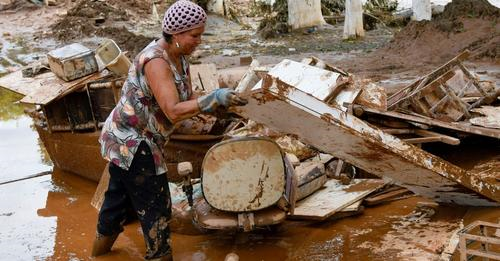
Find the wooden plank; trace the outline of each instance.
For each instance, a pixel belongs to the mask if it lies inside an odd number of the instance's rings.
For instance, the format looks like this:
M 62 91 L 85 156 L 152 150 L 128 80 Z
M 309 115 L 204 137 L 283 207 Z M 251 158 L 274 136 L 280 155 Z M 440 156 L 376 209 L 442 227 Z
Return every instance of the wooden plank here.
M 486 91 L 481 87 L 477 78 L 461 63 L 458 64 L 458 65 L 462 70 L 467 77 L 473 82 L 473 84 L 481 95 L 484 97 L 488 96 L 487 95 Z
M 342 74 L 329 71 L 290 60 L 285 59 L 270 70 L 267 74 L 279 79 L 285 83 L 294 86 L 298 89 L 311 94 L 313 96 L 323 101 L 330 97 L 330 94 L 339 86 L 338 82 Z
M 215 64 L 212 63 L 208 64 L 200 64 L 190 65 L 190 71 L 192 87 L 194 91 L 200 91 L 204 90 L 206 94 L 207 93 L 219 88 L 218 77 L 217 69 Z
M 58 98 L 83 86 L 86 81 L 91 81 L 103 78 L 108 75 L 107 74 L 99 72 L 80 78 L 70 82 L 66 82 L 63 80 L 56 77 L 52 72 L 49 72 L 44 74 L 43 78 L 38 81 L 30 83 L 31 87 L 28 88 L 32 90 L 19 102 L 29 104 L 37 104 L 44 105 Z
M 466 250 L 466 255 L 469 254 L 473 255 L 474 256 L 488 258 L 494 260 L 500 260 L 500 254 L 498 253 L 492 252 L 488 252 L 477 250 L 468 250 L 470 249 Z
M 338 180 L 330 179 L 325 184 L 324 188 L 316 192 L 312 195 L 301 201 L 297 202 L 292 218 L 296 218 L 318 220 L 323 220 L 329 217 L 363 198 L 367 195 L 385 185 L 385 181 L 377 179 L 363 179 L 353 180 L 353 183 L 348 185 L 342 185 Z
M 477 241 L 485 243 L 494 244 L 500 245 L 500 239 L 492 237 L 482 236 L 475 235 L 469 234 L 465 234 L 463 235 L 466 239 L 471 240 Z
M 22 75 L 22 70 L 17 71 L 9 74 L 1 78 L 0 79 L 0 87 L 2 87 L 22 95 L 26 95 L 39 87 L 41 82 L 49 79 L 56 78 L 55 74 L 50 73 L 46 73 L 38 75 L 32 78 L 24 78 Z
M 468 111 L 467 104 L 460 99 L 451 89 L 447 84 L 443 84 L 442 87 L 442 88 L 447 94 L 451 99 L 452 103 L 453 103 L 462 111 L 463 115 L 464 115 L 468 118 L 470 117 L 470 113 Z M 460 120 L 461 117 L 456 116 L 458 117 L 454 118 L 454 121 L 456 121 Z
M 361 205 L 363 202 L 363 200 L 359 200 L 346 207 L 340 210 L 340 212 L 349 212 L 358 211 L 360 209 Z
M 412 192 L 405 188 L 401 188 L 394 191 L 391 191 L 387 193 L 381 194 L 374 196 L 365 198 L 364 201 L 367 206 L 372 206 L 386 202 L 391 201 L 400 197 L 408 194 Z
M 98 211 L 100 211 L 102 205 L 104 200 L 105 192 L 107 191 L 109 184 L 110 177 L 109 170 L 109 162 L 105 167 L 102 174 L 99 182 L 91 201 L 91 205 Z
M 340 219 L 357 215 L 361 214 L 364 212 L 364 208 L 365 207 L 361 206 L 356 210 L 350 211 L 343 211 L 343 210 L 334 214 L 328 218 L 329 221 L 336 220 Z
M 380 129 L 386 133 L 393 135 L 411 134 L 415 133 L 414 132 L 414 129 L 400 128 L 382 128 Z
M 412 144 L 430 143 L 435 142 L 439 142 L 441 141 L 439 137 L 421 137 L 417 138 L 414 138 L 402 139 L 406 142 Z
M 236 92 L 240 93 L 243 97 L 247 95 L 247 94 L 252 88 L 259 80 L 259 78 L 254 70 L 256 68 L 260 65 L 260 64 L 258 60 L 253 60 L 250 65 L 250 66 L 242 78 L 239 82 L 236 88 L 235 87 Z
M 430 119 L 422 117 L 410 115 L 392 111 L 382 111 L 357 105 L 354 105 L 355 108 L 363 110 L 363 112 L 367 112 L 399 119 L 429 125 L 463 132 L 468 133 L 496 138 L 500 139 L 500 130 L 493 129 L 470 125 L 460 122 L 454 123 L 450 123 L 442 121 L 435 119 Z
M 438 133 L 426 130 L 421 129 L 417 129 L 413 132 L 416 134 L 425 137 L 439 137 L 439 141 L 447 144 L 454 145 L 459 145 L 461 140 L 453 137 Z

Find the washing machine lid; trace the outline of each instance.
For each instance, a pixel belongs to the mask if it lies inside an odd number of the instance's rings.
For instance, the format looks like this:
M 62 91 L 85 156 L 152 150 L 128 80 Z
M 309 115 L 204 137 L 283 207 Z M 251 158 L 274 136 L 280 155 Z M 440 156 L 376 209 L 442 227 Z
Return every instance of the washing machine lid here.
M 279 146 L 273 141 L 269 139 L 252 137 L 253 138 L 242 138 L 234 139 L 222 142 L 215 145 L 206 153 L 202 166 L 202 189 L 204 197 L 209 204 L 216 209 L 224 211 L 239 212 L 259 210 L 274 205 L 280 198 L 283 194 L 285 189 L 285 169 L 281 151 Z

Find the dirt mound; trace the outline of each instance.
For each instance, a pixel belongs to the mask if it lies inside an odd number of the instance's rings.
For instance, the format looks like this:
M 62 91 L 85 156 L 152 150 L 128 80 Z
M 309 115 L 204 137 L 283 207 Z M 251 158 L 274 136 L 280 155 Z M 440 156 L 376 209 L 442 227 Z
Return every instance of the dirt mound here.
M 127 23 L 129 24 L 141 17 L 149 17 L 149 12 L 151 7 L 149 1 L 133 0 L 129 0 L 121 1 L 117 0 L 103 1 L 87 1 L 83 0 L 78 2 L 74 7 L 69 10 L 64 18 L 51 27 L 54 37 L 64 42 L 68 42 L 78 40 L 90 36 L 99 36 L 113 39 L 125 51 L 129 51 L 129 56 L 133 56 L 147 44 L 153 39 L 151 38 L 134 34 L 126 29 L 123 25 Z
M 407 65 L 427 63 L 441 63 L 455 56 L 460 52 L 466 49 L 472 50 L 472 58 L 478 58 L 485 57 L 496 58 L 500 57 L 500 53 L 498 49 L 500 45 L 500 23 L 499 25 L 500 10 L 490 4 L 485 0 L 455 0 L 446 6 L 444 11 L 441 15 L 434 17 L 432 21 L 411 22 L 397 34 L 394 38 L 387 46 L 375 53 L 393 64 Z
M 499 9 L 491 5 L 488 1 L 484 0 L 456 0 L 445 6 L 444 12 L 436 18 L 436 20 L 451 19 L 451 20 L 455 19 L 459 17 L 483 17 L 487 16 L 494 17 L 499 17 L 500 13 Z
M 140 51 L 151 42 L 154 38 L 147 37 L 142 35 L 138 35 L 128 31 L 125 27 L 119 28 L 110 27 L 106 27 L 98 30 L 96 34 L 99 36 L 109 38 L 114 40 L 121 49 L 128 52 L 129 58 L 133 58 Z

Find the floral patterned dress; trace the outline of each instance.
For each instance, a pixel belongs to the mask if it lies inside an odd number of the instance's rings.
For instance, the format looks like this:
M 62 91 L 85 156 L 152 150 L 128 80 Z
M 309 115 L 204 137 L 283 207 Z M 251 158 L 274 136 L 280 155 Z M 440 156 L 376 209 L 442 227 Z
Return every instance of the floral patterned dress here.
M 128 171 L 138 147 L 141 141 L 145 141 L 150 147 L 154 160 L 157 175 L 166 173 L 167 169 L 163 156 L 163 148 L 174 128 L 172 123 L 163 112 L 154 97 L 151 89 L 147 83 L 144 70 L 146 63 L 156 58 L 167 60 L 173 74 L 180 101 L 187 101 L 191 96 L 192 92 L 189 80 L 189 65 L 185 58 L 181 56 L 182 70 L 182 74 L 177 72 L 177 70 L 162 47 L 158 45 L 156 41 L 153 41 L 135 57 L 133 66 L 130 67 L 127 79 L 124 84 L 122 90 L 121 97 L 119 101 L 108 117 L 103 127 L 99 141 L 101 144 L 101 154 L 105 159 Z

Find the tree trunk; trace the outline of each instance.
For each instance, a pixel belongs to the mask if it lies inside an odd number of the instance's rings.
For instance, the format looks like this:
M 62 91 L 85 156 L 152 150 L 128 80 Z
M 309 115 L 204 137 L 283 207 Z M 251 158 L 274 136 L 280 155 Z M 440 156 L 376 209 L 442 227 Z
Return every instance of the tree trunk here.
M 427 20 L 431 21 L 432 12 L 430 0 L 412 0 L 412 4 L 413 14 L 412 19 L 418 21 Z
M 346 0 L 345 5 L 345 14 L 344 29 L 343 38 L 345 39 L 361 37 L 364 37 L 363 20 L 363 12 L 361 0 Z
M 314 26 L 320 26 L 326 23 L 322 15 L 321 8 L 321 0 L 288 0 L 288 24 L 293 28 L 291 29 L 296 29 Z

